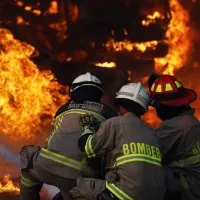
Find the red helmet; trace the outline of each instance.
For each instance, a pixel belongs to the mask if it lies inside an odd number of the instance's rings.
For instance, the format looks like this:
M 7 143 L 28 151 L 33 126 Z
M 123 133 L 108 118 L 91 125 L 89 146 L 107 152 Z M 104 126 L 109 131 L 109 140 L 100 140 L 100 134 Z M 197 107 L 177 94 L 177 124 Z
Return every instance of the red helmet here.
M 150 95 L 151 105 L 155 107 L 159 105 L 160 104 L 171 106 L 181 106 L 189 104 L 194 101 L 196 100 L 197 96 L 196 92 L 192 90 L 183 87 L 183 86 L 174 76 L 168 75 L 162 75 L 161 77 L 156 80 L 155 81 L 151 87 L 150 91 Z

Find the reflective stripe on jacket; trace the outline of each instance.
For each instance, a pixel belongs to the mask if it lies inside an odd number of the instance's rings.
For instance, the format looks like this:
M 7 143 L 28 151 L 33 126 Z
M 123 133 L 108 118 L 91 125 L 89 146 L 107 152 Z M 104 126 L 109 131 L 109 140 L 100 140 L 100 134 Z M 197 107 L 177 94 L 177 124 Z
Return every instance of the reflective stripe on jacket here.
M 108 116 L 112 117 L 116 115 L 116 113 L 112 111 L 104 105 L 100 103 L 92 102 L 85 102 L 81 104 L 73 102 L 69 102 L 69 103 L 65 105 L 64 109 L 59 109 L 58 113 L 54 119 L 52 125 L 51 133 L 46 142 L 46 147 L 42 149 L 38 157 L 38 159 L 40 166 L 51 173 L 55 174 L 62 177 L 74 179 L 81 176 L 86 177 L 92 177 L 94 174 L 93 170 L 88 166 L 87 159 L 81 152 L 78 147 L 78 140 L 81 134 L 81 129 L 79 123 L 79 116 L 87 113 L 92 114 L 101 122 L 105 121 Z M 62 110 L 62 112 L 59 111 Z
M 159 128 L 156 130 L 159 143 L 163 159 L 162 161 L 164 166 L 170 167 L 181 174 L 183 187 L 185 188 L 185 184 L 189 188 L 190 196 L 194 194 L 194 198 L 188 197 L 188 200 L 193 199 L 200 199 L 200 179 L 199 181 L 200 173 L 200 123 L 198 119 L 194 116 L 195 110 L 193 109 L 189 109 L 180 114 L 180 115 L 164 121 L 160 124 Z
M 89 158 L 107 155 L 107 170 L 106 181 L 107 179 L 106 187 L 116 196 L 120 199 L 125 199 L 129 200 L 136 199 L 163 199 L 165 189 L 163 172 L 161 166 L 161 158 L 160 151 L 157 144 L 154 130 L 141 120 L 135 116 L 124 116 L 120 117 L 115 117 L 104 122 L 96 133 L 89 136 L 85 144 L 85 152 Z

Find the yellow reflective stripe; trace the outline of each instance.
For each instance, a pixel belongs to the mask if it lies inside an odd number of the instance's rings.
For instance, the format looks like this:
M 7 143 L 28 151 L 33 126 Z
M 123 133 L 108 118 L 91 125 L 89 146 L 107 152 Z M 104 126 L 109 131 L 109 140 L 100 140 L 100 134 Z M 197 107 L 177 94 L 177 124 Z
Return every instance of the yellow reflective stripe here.
M 106 180 L 106 188 L 113 194 L 121 200 L 135 200 L 129 196 L 125 193 L 112 183 L 108 183 Z
M 156 89 L 156 92 L 162 92 L 162 86 L 159 84 Z
M 90 135 L 87 140 L 85 146 L 85 151 L 87 155 L 89 158 L 93 157 L 97 157 L 96 156 L 92 147 L 92 141 L 93 137 L 94 136 Z
M 82 133 L 82 136 L 87 134 L 91 134 L 95 133 L 91 130 L 87 129 Z
M 64 165 L 77 170 L 82 171 L 87 174 L 89 173 L 89 171 L 86 166 L 82 164 L 82 163 L 67 157 L 57 154 L 46 149 L 42 149 L 40 153 L 41 156 L 45 158 L 56 162 Z
M 151 88 L 151 91 L 154 91 L 155 85 L 155 84 L 154 82 Z
M 88 113 L 93 115 L 101 122 L 105 121 L 106 119 L 101 115 L 95 112 L 87 110 L 81 109 L 71 109 L 69 110 L 68 110 L 62 113 L 56 117 L 56 119 L 60 116 L 62 115 L 74 113 L 75 114 L 84 114 Z
M 174 167 L 183 167 L 198 163 L 200 163 L 200 154 L 194 156 L 192 156 L 185 159 L 184 159 L 177 161 L 172 162 L 169 166 Z
M 61 155 L 50 151 L 46 149 L 42 149 L 42 151 L 40 153 L 41 156 L 54 161 L 62 164 L 72 168 L 76 169 L 80 171 L 84 171 L 85 166 L 83 165 L 82 164 L 82 163 L 67 157 Z
M 31 185 L 26 183 L 22 180 L 21 179 L 21 184 L 22 184 L 27 187 L 34 187 Z
M 30 187 L 41 184 L 40 182 L 33 181 L 24 177 L 25 176 L 21 176 L 21 182 L 23 182 L 24 186 L 26 183 L 26 186 Z
M 168 91 L 172 91 L 173 89 L 171 85 L 172 84 L 167 83 L 166 86 L 165 90 Z
M 81 109 L 71 109 L 69 110 L 68 110 L 62 113 L 55 118 L 55 120 L 63 115 L 74 114 L 78 114 L 83 115 L 87 113 L 91 114 L 95 116 L 95 118 L 97 118 L 101 123 L 106 120 L 103 116 L 99 114 L 92 111 L 85 110 Z M 50 142 L 52 138 L 54 135 L 55 134 L 51 134 L 47 139 L 46 142 L 47 140 L 47 148 L 49 148 Z
M 179 88 L 182 86 L 178 81 L 175 81 L 176 86 Z
M 118 166 L 126 163 L 133 162 L 145 162 L 156 165 L 161 166 L 161 158 L 156 158 L 152 156 L 141 154 L 128 154 L 130 155 L 125 155 L 117 158 L 116 161 L 116 162 L 114 166 Z

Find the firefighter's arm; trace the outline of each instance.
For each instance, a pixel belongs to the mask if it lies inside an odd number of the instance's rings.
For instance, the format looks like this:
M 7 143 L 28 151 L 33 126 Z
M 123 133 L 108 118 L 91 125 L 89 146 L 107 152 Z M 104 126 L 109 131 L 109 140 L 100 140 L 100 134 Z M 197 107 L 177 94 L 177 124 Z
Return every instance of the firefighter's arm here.
M 88 137 L 94 134 L 98 129 L 100 125 L 100 122 L 99 121 L 95 119 L 93 115 L 85 114 L 86 115 L 81 115 L 79 119 L 79 123 L 82 131 L 82 134 L 78 141 L 78 145 L 81 151 L 84 152 L 85 150 L 85 148 L 84 148 L 87 141 Z
M 97 132 L 86 129 L 87 131 L 83 133 L 79 140 L 79 147 L 81 151 L 86 153 L 89 158 L 102 156 L 114 148 L 115 140 L 115 134 L 114 134 L 116 127 L 110 120 L 105 121 L 107 122 L 102 123 L 100 127 Z

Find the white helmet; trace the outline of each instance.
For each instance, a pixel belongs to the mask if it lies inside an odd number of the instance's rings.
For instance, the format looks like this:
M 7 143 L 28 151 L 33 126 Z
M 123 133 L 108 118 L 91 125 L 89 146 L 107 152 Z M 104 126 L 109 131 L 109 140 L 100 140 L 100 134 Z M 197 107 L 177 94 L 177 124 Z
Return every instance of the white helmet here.
M 103 86 L 100 80 L 95 76 L 88 72 L 85 74 L 83 74 L 79 76 L 73 81 L 71 86 L 70 89 L 70 93 L 81 87 L 86 86 L 91 86 L 95 87 L 101 91 L 103 94 L 104 90 L 103 92 Z
M 149 97 L 148 93 L 145 88 L 144 88 L 140 82 L 138 83 L 130 83 L 126 85 L 123 86 L 116 95 L 116 99 L 127 99 L 135 102 L 142 106 L 145 110 L 146 111 L 148 111 Z

